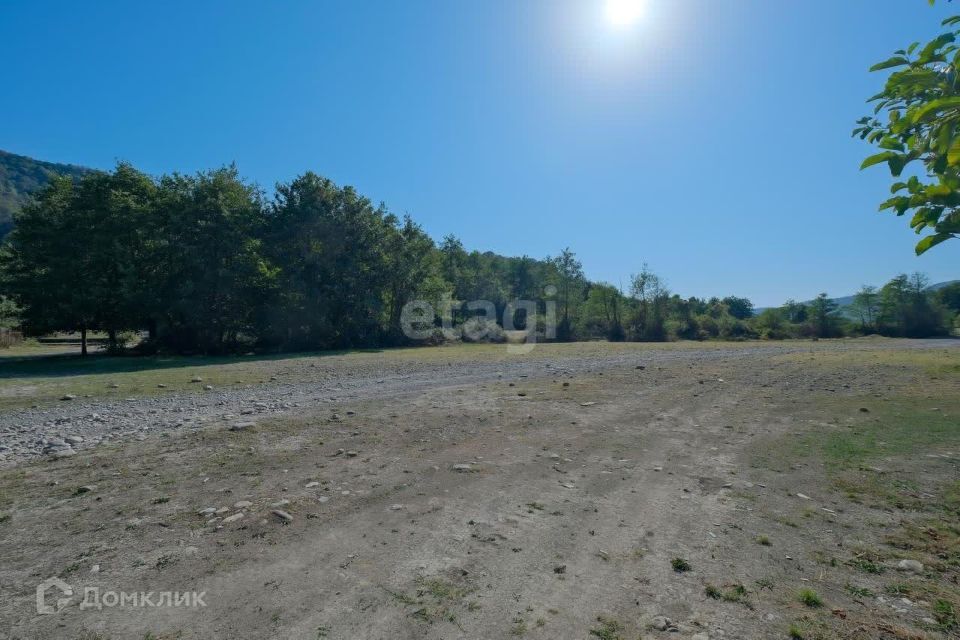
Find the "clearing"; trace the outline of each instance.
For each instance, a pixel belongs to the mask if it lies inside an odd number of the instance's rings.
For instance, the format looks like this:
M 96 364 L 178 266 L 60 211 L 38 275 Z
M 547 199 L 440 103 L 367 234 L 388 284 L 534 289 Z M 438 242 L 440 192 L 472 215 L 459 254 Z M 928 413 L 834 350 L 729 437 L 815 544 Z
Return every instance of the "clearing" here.
M 540 345 L 527 355 L 509 354 L 504 346 L 464 346 L 355 353 L 233 358 L 78 359 L 14 352 L 0 358 L 0 638 L 305 638 L 518 638 L 626 640 L 668 638 L 924 639 L 958 637 L 960 619 L 960 341 L 862 339 L 818 342 Z M 36 585 L 56 575 L 72 588 L 71 598 L 52 587 L 44 603 L 66 602 L 58 613 L 37 614 Z M 171 606 L 163 592 L 203 592 L 204 606 Z M 101 608 L 80 608 L 85 592 L 98 588 Z

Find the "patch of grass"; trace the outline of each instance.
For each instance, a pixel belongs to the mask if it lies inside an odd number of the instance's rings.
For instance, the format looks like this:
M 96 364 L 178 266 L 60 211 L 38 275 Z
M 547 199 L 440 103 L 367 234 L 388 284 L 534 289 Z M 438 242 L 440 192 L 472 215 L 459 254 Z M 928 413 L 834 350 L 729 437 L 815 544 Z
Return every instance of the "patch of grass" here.
M 816 591 L 808 588 L 800 590 L 798 594 L 798 601 L 810 608 L 818 608 L 823 606 L 823 601 Z
M 848 583 L 845 588 L 846 588 L 847 592 L 856 597 L 871 598 L 875 596 L 875 595 L 870 589 L 862 587 L 858 587 L 854 585 Z
M 624 640 L 622 634 L 624 628 L 622 624 L 615 620 L 601 616 L 596 619 L 600 626 L 589 631 L 590 635 L 602 640 Z
M 521 618 L 513 618 L 513 625 L 510 630 L 510 635 L 516 637 L 521 637 L 525 635 L 528 630 L 525 621 Z
M 727 602 L 743 604 L 749 608 L 753 608 L 751 604 L 747 599 L 749 593 L 745 586 L 738 583 L 727 585 L 723 589 L 711 584 L 707 584 L 705 588 L 705 594 L 710 598 Z
M 939 625 L 946 630 L 952 630 L 957 629 L 960 625 L 954 605 L 946 600 L 938 600 L 934 603 L 933 610 L 933 615 Z
M 772 543 L 767 535 L 759 535 L 756 539 L 757 544 L 764 546 L 772 546 Z
M 877 575 L 884 573 L 886 569 L 884 566 L 866 558 L 856 558 L 847 562 L 849 565 L 865 573 Z
M 674 571 L 678 573 L 683 573 L 688 571 L 692 568 L 690 564 L 686 559 L 680 557 L 676 557 L 671 560 L 671 565 Z

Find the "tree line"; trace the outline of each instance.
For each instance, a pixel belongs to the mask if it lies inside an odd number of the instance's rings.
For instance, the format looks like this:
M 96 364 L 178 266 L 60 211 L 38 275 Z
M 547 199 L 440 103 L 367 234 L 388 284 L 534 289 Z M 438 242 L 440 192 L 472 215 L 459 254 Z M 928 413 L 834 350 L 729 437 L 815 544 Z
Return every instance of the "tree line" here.
M 791 303 L 756 314 L 748 298 L 683 298 L 670 292 L 661 278 L 644 266 L 626 289 L 586 279 L 580 261 L 569 248 L 550 258 L 508 257 L 466 249 L 453 235 L 436 244 L 410 217 L 400 218 L 354 191 L 311 172 L 279 185 L 269 198 L 231 166 L 190 175 L 175 174 L 154 178 L 123 162 L 112 171 L 55 179 L 15 216 L 15 226 L 0 251 L 0 322 L 36 336 L 55 331 L 78 331 L 85 338 L 90 331 L 104 332 L 113 351 L 121 351 L 131 331 L 143 337 L 137 347 L 141 352 L 222 353 L 251 349 L 300 350 L 373 347 L 406 344 L 399 322 L 405 303 L 417 299 L 451 310 L 455 324 L 465 323 L 473 313 L 449 301 L 492 301 L 499 317 L 514 299 L 555 302 L 557 340 L 593 339 L 658 341 L 680 339 L 826 337 L 860 333 L 912 336 L 942 335 L 950 331 L 960 307 L 958 286 L 931 294 L 921 276 L 899 276 L 879 290 L 865 288 L 854 301 L 858 322 L 840 314 L 825 294 L 810 304 Z

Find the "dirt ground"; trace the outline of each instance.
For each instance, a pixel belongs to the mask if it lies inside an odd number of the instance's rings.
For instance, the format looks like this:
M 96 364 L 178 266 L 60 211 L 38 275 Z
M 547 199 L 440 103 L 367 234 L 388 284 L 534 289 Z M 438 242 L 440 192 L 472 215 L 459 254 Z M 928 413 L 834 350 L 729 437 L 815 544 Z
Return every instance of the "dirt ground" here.
M 262 363 L 300 394 L 281 411 L 243 414 L 243 397 L 268 397 L 274 387 L 239 387 L 192 427 L 152 430 L 81 449 L 68 458 L 12 458 L 0 474 L 0 638 L 240 638 L 369 639 L 536 638 L 561 639 L 960 638 L 960 341 L 864 340 L 696 345 L 545 345 L 524 356 L 502 356 L 495 346 L 346 355 L 323 360 L 325 376 L 317 380 L 317 360 L 299 358 Z M 56 613 L 37 613 L 37 584 L 57 576 L 71 587 L 73 596 Z M 0 412 L 18 431 L 63 418 L 64 407 L 51 405 Z M 203 606 L 169 606 L 164 592 L 201 592 Z M 79 606 L 93 588 L 100 590 L 99 608 Z M 44 603 L 67 598 L 53 586 Z

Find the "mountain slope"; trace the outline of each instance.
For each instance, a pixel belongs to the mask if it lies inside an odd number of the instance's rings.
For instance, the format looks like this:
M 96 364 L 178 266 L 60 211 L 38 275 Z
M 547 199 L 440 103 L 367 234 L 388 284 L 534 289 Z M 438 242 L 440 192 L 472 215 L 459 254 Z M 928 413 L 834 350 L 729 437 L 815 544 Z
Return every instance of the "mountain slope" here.
M 46 186 L 55 175 L 66 175 L 78 178 L 94 171 L 87 168 L 74 165 L 44 162 L 0 150 L 0 239 L 12 228 L 12 214 L 25 204 L 33 194 Z

